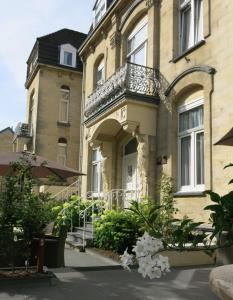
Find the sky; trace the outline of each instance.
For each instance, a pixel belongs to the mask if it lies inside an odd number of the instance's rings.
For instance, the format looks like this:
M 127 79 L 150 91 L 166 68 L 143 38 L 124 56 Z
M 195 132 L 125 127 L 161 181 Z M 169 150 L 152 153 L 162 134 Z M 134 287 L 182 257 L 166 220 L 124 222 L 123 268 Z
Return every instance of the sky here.
M 8 126 L 15 128 L 18 122 L 24 122 L 26 114 L 26 90 L 24 86 L 26 75 L 26 62 L 32 49 L 37 37 L 45 35 L 63 28 L 67 28 L 87 33 L 92 21 L 92 8 L 95 0 L 10 0 L 6 1 L 0 0 L 1 5 L 0 16 L 0 101 L 1 105 L 0 114 L 0 131 Z

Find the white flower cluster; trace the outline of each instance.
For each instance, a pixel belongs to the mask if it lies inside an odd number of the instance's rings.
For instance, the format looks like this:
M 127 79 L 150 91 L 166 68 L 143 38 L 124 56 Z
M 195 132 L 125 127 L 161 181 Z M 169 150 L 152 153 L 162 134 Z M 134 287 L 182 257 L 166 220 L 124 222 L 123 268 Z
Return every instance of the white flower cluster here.
M 143 236 L 139 238 L 136 244 L 133 249 L 136 255 L 137 260 L 139 265 L 138 272 L 141 273 L 144 279 L 147 275 L 150 279 L 159 278 L 164 274 L 170 271 L 170 266 L 167 258 L 157 253 L 164 248 L 161 240 L 151 237 L 146 231 Z M 121 257 L 121 264 L 125 269 L 130 270 L 129 266 L 133 264 L 133 255 L 129 254 L 126 249 L 124 253 Z

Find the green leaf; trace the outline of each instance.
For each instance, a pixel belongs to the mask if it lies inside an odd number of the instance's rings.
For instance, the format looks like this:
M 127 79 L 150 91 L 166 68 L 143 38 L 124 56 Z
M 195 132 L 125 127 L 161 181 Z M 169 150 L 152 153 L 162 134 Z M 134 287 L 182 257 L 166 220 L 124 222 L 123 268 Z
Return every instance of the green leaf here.
M 207 191 L 206 193 L 210 195 L 211 200 L 214 202 L 219 203 L 220 199 L 221 199 L 220 195 L 211 191 Z

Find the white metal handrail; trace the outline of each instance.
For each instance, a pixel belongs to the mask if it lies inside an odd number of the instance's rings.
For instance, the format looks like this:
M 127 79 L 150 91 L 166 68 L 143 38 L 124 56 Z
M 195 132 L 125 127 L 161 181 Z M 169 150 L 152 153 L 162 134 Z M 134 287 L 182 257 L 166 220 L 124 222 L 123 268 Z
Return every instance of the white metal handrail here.
M 83 234 L 82 238 L 83 244 L 82 246 L 84 250 L 85 246 L 86 231 L 87 217 L 88 213 L 91 209 L 92 223 L 91 221 L 92 229 L 91 228 L 92 236 L 92 240 L 94 237 L 94 227 L 93 218 L 95 210 L 95 206 L 97 208 L 97 212 L 102 214 L 105 208 L 105 204 L 103 200 L 95 200 L 89 206 L 79 213 L 79 225 L 81 224 L 81 220 L 83 220 Z
M 79 195 L 79 180 L 77 180 L 67 187 L 63 189 L 54 195 L 54 199 L 55 198 L 59 200 L 63 200 L 62 201 L 69 199 L 72 195 L 76 194 L 74 195 Z

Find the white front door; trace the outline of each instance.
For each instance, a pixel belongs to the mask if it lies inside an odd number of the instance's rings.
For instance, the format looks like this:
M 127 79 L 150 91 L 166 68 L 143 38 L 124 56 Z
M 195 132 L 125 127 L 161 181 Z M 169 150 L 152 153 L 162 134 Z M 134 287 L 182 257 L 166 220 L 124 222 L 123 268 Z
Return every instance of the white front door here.
M 123 167 L 123 189 L 126 190 L 125 199 L 125 207 L 129 207 L 129 201 L 132 200 L 137 200 L 137 196 L 139 187 L 139 183 L 137 171 L 137 153 L 133 153 L 124 156 Z

